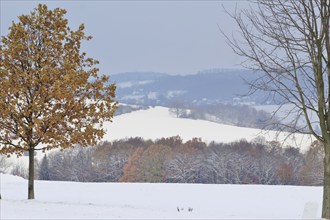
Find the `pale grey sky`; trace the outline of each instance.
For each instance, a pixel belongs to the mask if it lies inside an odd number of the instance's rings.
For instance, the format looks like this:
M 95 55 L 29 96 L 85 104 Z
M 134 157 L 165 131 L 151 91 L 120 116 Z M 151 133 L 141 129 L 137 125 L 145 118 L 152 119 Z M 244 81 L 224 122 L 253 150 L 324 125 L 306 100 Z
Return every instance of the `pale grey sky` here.
M 232 52 L 219 30 L 218 25 L 226 32 L 230 34 L 236 27 L 232 20 L 225 12 L 222 5 L 231 12 L 236 7 L 246 7 L 249 3 L 245 1 L 167 1 L 111 1 L 30 1 L 23 1 L 1 0 L 1 36 L 6 35 L 13 20 L 17 22 L 17 15 L 28 14 L 40 3 L 45 3 L 51 8 L 59 7 L 67 9 L 67 17 L 71 27 L 75 28 L 81 23 L 85 23 L 86 33 L 93 36 L 92 40 L 83 45 L 88 55 L 99 60 L 101 73 L 107 74 L 136 71 L 150 71 L 174 74 L 193 74 L 201 70 L 213 68 L 239 68 L 240 58 Z

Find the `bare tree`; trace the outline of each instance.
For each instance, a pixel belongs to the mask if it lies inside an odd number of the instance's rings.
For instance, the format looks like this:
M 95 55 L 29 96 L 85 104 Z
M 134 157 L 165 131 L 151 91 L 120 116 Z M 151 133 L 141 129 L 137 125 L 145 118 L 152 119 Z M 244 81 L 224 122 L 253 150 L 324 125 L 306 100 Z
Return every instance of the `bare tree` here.
M 12 165 L 7 159 L 7 157 L 3 155 L 0 155 L 0 177 L 1 179 L 1 174 L 3 173 L 7 173 Z M 1 192 L 0 194 L 0 200 L 1 198 Z
M 181 145 L 174 150 L 174 155 L 169 161 L 167 165 L 168 174 L 170 179 L 174 180 L 176 182 L 187 183 L 191 183 L 196 182 L 199 170 L 202 165 L 203 161 L 203 158 L 201 152 L 197 151 L 197 149 L 189 147 L 185 145 Z
M 8 160 L 8 158 L 6 156 L 2 155 L 0 155 L 0 173 L 7 173 L 12 165 Z
M 186 112 L 187 112 L 186 107 L 186 105 L 183 100 L 177 99 L 174 100 L 169 103 L 170 107 L 169 112 L 176 116 L 178 118 L 185 116 Z
M 294 106 L 287 116 L 295 115 L 294 119 L 286 123 L 280 123 L 283 129 L 289 130 L 293 133 L 297 132 L 311 134 L 323 144 L 325 153 L 324 162 L 324 188 L 322 218 L 330 219 L 330 93 L 330 32 L 329 28 L 330 18 L 330 0 L 256 0 L 256 4 L 249 9 L 237 10 L 232 16 L 239 28 L 240 35 L 233 38 L 226 35 L 230 45 L 237 54 L 245 58 L 242 65 L 255 70 L 260 74 L 257 80 L 251 83 L 252 89 L 266 91 L 275 96 L 280 98 L 280 107 L 288 103 Z M 316 126 L 320 126 L 320 132 L 315 131 Z

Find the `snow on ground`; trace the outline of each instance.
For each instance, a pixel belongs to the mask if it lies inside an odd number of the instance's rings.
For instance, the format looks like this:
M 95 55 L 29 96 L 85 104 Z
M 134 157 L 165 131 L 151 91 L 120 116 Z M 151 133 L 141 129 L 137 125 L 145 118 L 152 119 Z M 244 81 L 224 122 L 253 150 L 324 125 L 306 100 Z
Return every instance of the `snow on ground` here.
M 220 124 L 208 121 L 179 118 L 176 118 L 168 112 L 168 108 L 162 107 L 155 107 L 147 110 L 141 110 L 117 116 L 114 118 L 112 123 L 105 123 L 105 127 L 107 130 L 104 140 L 112 141 L 113 140 L 132 137 L 141 137 L 154 140 L 163 137 L 169 137 L 179 135 L 185 141 L 189 140 L 195 137 L 200 137 L 203 141 L 208 142 L 214 141 L 227 143 L 243 139 L 250 141 L 259 136 L 264 136 L 268 141 L 277 140 L 285 145 L 289 144 L 290 146 L 298 147 L 303 151 L 309 147 L 312 141 L 311 137 L 306 135 L 296 134 L 294 138 L 288 138 L 285 143 L 284 141 L 287 135 L 285 132 L 278 135 L 276 131 L 264 131 L 257 129 L 233 126 Z
M 321 212 L 322 187 L 277 186 L 247 185 L 219 185 L 197 184 L 162 184 L 140 183 L 85 183 L 69 182 L 35 181 L 36 200 L 27 200 L 27 181 L 21 178 L 5 174 L 0 174 L 2 200 L 0 200 L 0 219 L 133 219 L 253 219 L 301 219 L 305 217 L 320 218 Z M 308 211 L 305 204 L 314 204 L 314 211 Z M 193 210 L 188 211 L 189 207 Z

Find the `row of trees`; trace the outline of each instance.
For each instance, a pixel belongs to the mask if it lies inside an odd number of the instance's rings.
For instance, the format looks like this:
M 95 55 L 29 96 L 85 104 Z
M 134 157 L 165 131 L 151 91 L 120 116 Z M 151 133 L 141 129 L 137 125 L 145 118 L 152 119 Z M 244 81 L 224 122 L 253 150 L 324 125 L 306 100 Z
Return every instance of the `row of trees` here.
M 276 142 L 265 142 L 258 139 L 250 143 L 244 140 L 226 144 L 213 142 L 208 145 L 197 138 L 183 142 L 180 136 L 164 138 L 156 141 L 144 140 L 140 138 L 133 138 L 112 142 L 104 142 L 93 148 L 85 148 L 77 147 L 61 152 L 54 152 L 44 157 L 39 166 L 39 179 L 46 180 L 60 180 L 86 182 L 160 182 L 183 183 L 206 183 L 229 184 L 279 184 L 302 185 L 322 185 L 323 177 L 323 169 L 322 160 L 324 153 L 321 145 L 317 142 L 313 143 L 309 151 L 303 154 L 296 148 L 289 147 L 283 148 Z
M 234 125 L 242 127 L 263 128 L 276 129 L 275 124 L 279 122 L 276 117 L 273 116 L 269 113 L 262 110 L 257 110 L 252 107 L 244 105 L 236 105 L 224 104 L 220 103 L 200 106 L 195 106 L 190 104 L 186 104 L 182 101 L 174 101 L 169 105 L 170 107 L 169 111 L 177 118 L 184 118 L 199 119 L 206 120 L 218 123 L 225 124 Z

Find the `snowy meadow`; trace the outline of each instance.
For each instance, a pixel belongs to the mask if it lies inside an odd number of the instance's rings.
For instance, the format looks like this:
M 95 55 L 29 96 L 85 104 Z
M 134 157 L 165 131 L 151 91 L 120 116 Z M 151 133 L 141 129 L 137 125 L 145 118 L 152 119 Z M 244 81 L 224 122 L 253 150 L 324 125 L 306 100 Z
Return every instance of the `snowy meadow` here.
M 219 185 L 197 184 L 161 184 L 139 183 L 89 183 L 42 181 L 36 181 L 36 200 L 26 200 L 26 191 L 27 181 L 21 178 L 1 173 L 1 190 L 2 196 L 0 218 L 5 219 L 260 219 L 315 219 L 321 216 L 322 187 L 273 186 L 251 185 Z

